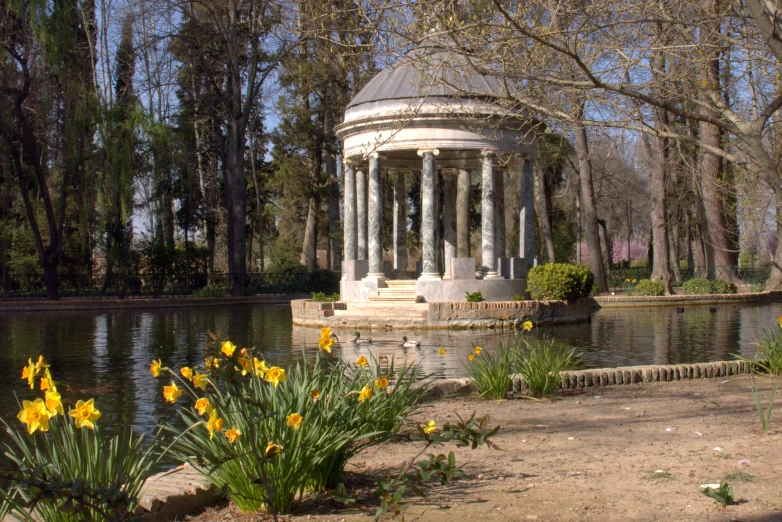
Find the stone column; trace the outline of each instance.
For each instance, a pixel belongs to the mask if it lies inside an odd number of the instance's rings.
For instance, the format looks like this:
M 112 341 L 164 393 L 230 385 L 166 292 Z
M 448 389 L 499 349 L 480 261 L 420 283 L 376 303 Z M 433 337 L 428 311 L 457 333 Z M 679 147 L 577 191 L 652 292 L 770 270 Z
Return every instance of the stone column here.
M 457 256 L 457 234 L 456 230 L 457 222 L 456 210 L 457 188 L 457 173 L 456 169 L 451 168 L 441 169 L 443 176 L 443 223 L 444 259 L 444 271 L 443 279 L 451 279 L 451 260 Z
M 356 182 L 355 169 L 352 163 L 346 159 L 344 163 L 344 191 L 343 214 L 343 228 L 344 260 L 349 261 L 357 259 L 357 243 L 356 204 Z
M 435 241 L 437 220 L 436 179 L 435 160 L 434 156 L 439 154 L 439 150 L 435 149 L 419 150 L 418 155 L 423 157 L 423 164 L 421 176 L 421 194 L 422 198 L 421 215 L 421 241 L 422 263 L 422 273 L 419 279 L 441 279 L 437 268 L 436 239 Z
M 369 155 L 368 211 L 368 276 L 373 277 L 384 277 L 383 266 L 382 233 L 383 205 L 381 193 L 380 166 L 377 153 Z
M 504 192 L 504 183 L 505 169 L 497 169 L 495 176 L 495 256 L 503 258 L 507 257 L 506 248 L 506 230 Z
M 406 169 L 393 169 L 394 181 L 393 239 L 394 251 L 393 267 L 395 274 L 395 278 L 405 278 L 407 269 L 406 230 L 407 219 L 406 218 L 406 202 L 405 179 Z
M 460 168 L 458 171 L 457 196 L 456 205 L 457 257 L 462 258 L 470 257 L 470 204 L 471 182 L 470 172 Z
M 496 157 L 496 153 L 492 152 L 484 152 L 482 168 L 482 202 L 481 206 L 482 216 L 482 271 L 484 275 L 484 279 L 492 279 L 499 278 L 496 265 L 497 259 L 495 252 L 495 191 L 494 161 Z
M 356 186 L 357 244 L 357 259 L 362 260 L 367 260 L 367 250 L 368 246 L 367 241 L 367 177 L 363 170 L 356 171 Z
M 523 162 L 520 197 L 519 256 L 526 259 L 527 267 L 532 267 L 534 259 L 536 255 L 535 238 L 534 184 L 533 183 L 533 171 L 531 159 L 525 158 Z

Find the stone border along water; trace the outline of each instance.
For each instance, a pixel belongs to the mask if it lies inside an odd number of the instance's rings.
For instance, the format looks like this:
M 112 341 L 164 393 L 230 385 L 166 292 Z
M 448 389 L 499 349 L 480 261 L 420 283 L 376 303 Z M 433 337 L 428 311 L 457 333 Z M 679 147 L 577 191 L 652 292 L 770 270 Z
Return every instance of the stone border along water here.
M 141 502 L 135 513 L 142 515 L 143 522 L 161 522 L 181 517 L 218 502 L 222 497 L 218 489 L 187 464 L 150 477 L 144 485 Z M 616 385 L 664 382 L 693 379 L 723 377 L 748 373 L 752 364 L 744 361 L 721 361 L 717 362 L 669 365 L 654 365 L 596 369 L 562 372 L 561 388 L 567 390 Z M 422 400 L 429 401 L 449 396 L 475 393 L 476 389 L 470 378 L 440 380 L 434 383 Z M 526 387 L 521 376 L 513 375 L 511 392 L 522 393 Z
M 174 296 L 176 297 L 144 298 L 129 297 L 124 299 L 112 298 L 63 298 L 57 301 L 37 300 L 0 300 L 0 313 L 20 312 L 95 310 L 120 309 L 152 309 L 165 308 L 221 306 L 239 304 L 283 304 L 288 303 L 292 300 L 300 299 L 305 295 L 264 294 L 256 296 L 205 298 Z
M 316 302 L 311 299 L 291 299 L 292 323 L 299 326 L 368 329 L 465 329 L 520 328 L 525 320 L 541 326 L 569 323 L 587 322 L 594 311 L 600 308 L 682 306 L 698 306 L 763 302 L 782 299 L 782 291 L 736 294 L 651 296 L 600 296 L 567 301 L 517 301 L 493 302 L 369 303 Z

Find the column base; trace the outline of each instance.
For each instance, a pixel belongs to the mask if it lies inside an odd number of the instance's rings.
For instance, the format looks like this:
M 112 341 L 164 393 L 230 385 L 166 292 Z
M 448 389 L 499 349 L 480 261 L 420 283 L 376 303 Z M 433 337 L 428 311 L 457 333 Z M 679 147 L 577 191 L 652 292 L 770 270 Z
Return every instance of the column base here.
M 490 280 L 503 279 L 503 278 L 498 272 L 494 271 L 489 271 L 491 272 L 486 272 L 483 276 L 484 281 L 485 280 Z
M 441 280 L 441 277 L 439 273 L 421 273 L 421 274 L 418 278 L 418 280 Z
M 452 279 L 451 274 L 450 272 L 443 273 L 442 280 L 450 280 Z
M 364 281 L 370 281 L 376 283 L 378 288 L 383 288 L 387 285 L 385 283 L 386 277 L 384 273 L 369 273 L 366 277 L 361 280 Z

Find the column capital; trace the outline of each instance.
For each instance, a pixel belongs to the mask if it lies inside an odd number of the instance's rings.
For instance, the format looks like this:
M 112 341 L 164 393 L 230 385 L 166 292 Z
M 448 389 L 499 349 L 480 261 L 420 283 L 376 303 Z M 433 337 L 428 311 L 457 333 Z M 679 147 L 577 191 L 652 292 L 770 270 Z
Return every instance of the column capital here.
M 379 153 L 377 152 L 371 152 L 366 154 L 365 155 L 365 159 L 378 159 L 379 157 Z
M 358 165 L 359 161 L 354 157 L 343 156 L 343 164 L 347 166 L 355 167 Z
M 427 149 L 425 148 L 423 149 L 419 149 L 417 152 L 418 156 L 423 157 L 426 153 L 430 153 L 435 156 L 439 155 L 439 149 L 435 148 L 431 148 Z
M 493 150 L 483 149 L 480 154 L 484 157 L 492 156 L 497 157 L 498 153 L 498 151 L 497 150 Z

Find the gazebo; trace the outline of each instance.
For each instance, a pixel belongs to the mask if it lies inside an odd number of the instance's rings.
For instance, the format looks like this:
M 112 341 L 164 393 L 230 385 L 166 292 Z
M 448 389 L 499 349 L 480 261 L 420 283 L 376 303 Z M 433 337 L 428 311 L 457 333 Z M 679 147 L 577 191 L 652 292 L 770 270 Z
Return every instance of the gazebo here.
M 477 74 L 465 57 L 440 46 L 421 46 L 410 52 L 404 59 L 380 72 L 355 96 L 346 108 L 344 120 L 335 130 L 343 145 L 344 202 L 343 209 L 344 252 L 341 302 L 418 301 L 433 302 L 464 301 L 466 293 L 480 292 L 487 301 L 503 301 L 525 293 L 527 268 L 535 262 L 534 190 L 530 157 L 536 153 L 535 122 L 528 114 L 509 110 L 495 100 L 504 95 L 504 84 L 496 77 Z M 407 272 L 405 175 L 421 169 L 421 257 L 416 279 L 409 279 Z M 521 174 L 519 244 L 518 257 L 507 257 L 503 208 L 504 185 L 500 171 L 517 162 Z M 479 274 L 469 251 L 470 169 L 481 169 L 481 265 Z M 383 263 L 383 207 L 381 191 L 383 175 L 394 176 L 392 263 Z

